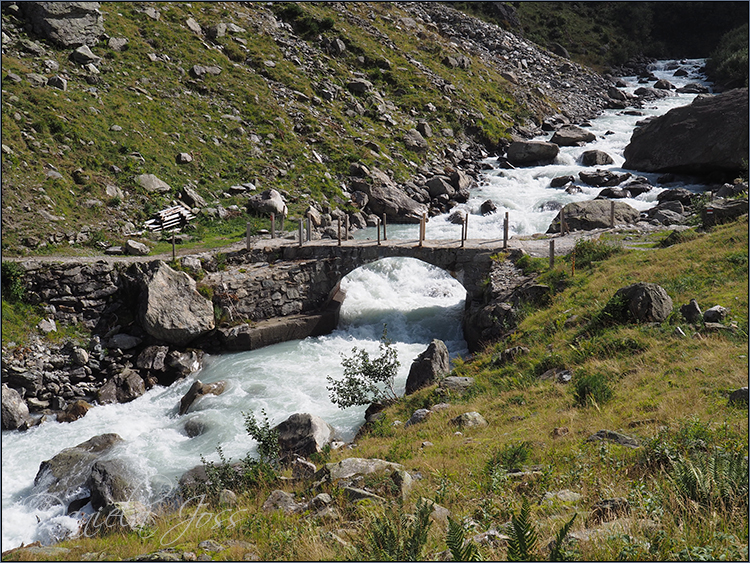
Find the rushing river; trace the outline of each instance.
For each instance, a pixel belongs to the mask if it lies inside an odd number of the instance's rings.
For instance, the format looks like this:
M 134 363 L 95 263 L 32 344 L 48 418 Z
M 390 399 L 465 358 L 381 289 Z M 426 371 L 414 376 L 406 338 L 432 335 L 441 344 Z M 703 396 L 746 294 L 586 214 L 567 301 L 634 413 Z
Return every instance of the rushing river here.
M 478 187 L 473 189 L 469 201 L 455 208 L 469 212 L 468 238 L 499 240 L 503 238 L 503 224 L 506 211 L 509 218 L 509 236 L 528 235 L 545 232 L 563 204 L 594 199 L 603 188 L 587 186 L 577 181 L 582 188 L 581 193 L 569 194 L 562 189 L 550 189 L 550 180 L 556 177 L 572 175 L 578 181 L 580 171 L 596 169 L 583 167 L 578 161 L 583 152 L 597 149 L 605 152 L 612 157 L 615 164 L 597 167 L 618 172 L 628 172 L 648 178 L 655 187 L 660 174 L 650 174 L 622 168 L 624 161 L 623 152 L 629 141 L 636 123 L 649 117 L 662 115 L 671 109 L 691 103 L 696 94 L 680 94 L 646 103 L 638 112 L 643 115 L 629 115 L 626 110 L 609 109 L 592 121 L 586 129 L 597 136 L 595 140 L 580 147 L 562 147 L 554 163 L 547 166 L 517 168 L 509 170 L 496 168 L 483 174 Z M 711 87 L 699 70 L 705 64 L 703 59 L 685 61 L 680 67 L 688 72 L 688 76 L 674 77 L 674 61 L 660 61 L 652 71 L 656 78 L 669 80 L 677 89 L 691 82 Z M 448 214 L 429 219 L 426 228 L 426 239 L 460 239 L 462 226 L 450 223 Z M 656 205 L 656 197 L 665 188 L 658 187 L 635 198 L 620 200 L 643 212 Z M 387 225 L 387 237 L 394 239 L 418 239 L 418 225 Z M 637 77 L 625 77 L 628 87 L 622 90 L 632 93 L 640 86 L 653 87 L 654 81 L 639 85 Z M 498 212 L 485 216 L 480 215 L 480 207 L 488 198 L 495 203 Z M 376 229 L 368 228 L 357 232 L 354 236 L 359 239 L 376 238 Z M 701 190 L 700 186 L 681 183 L 669 187 L 683 187 L 692 191 Z M 549 141 L 552 136 L 551 131 L 534 140 Z M 487 164 L 497 166 L 497 158 L 486 159 Z
M 277 424 L 296 412 L 308 412 L 320 416 L 336 428 L 343 440 L 351 440 L 363 421 L 364 407 L 340 410 L 329 400 L 326 376 L 342 376 L 341 357 L 356 347 L 376 355 L 384 324 L 402 362 L 396 388 L 402 394 L 410 364 L 434 337 L 445 341 L 453 357 L 467 352 L 461 328 L 465 294 L 463 287 L 441 270 L 412 259 L 387 259 L 353 271 L 341 284 L 346 293 L 339 328 L 330 335 L 275 345 L 257 351 L 208 357 L 201 372 L 168 388 L 154 388 L 131 403 L 102 406 L 91 410 L 85 417 L 69 424 L 46 423 L 24 432 L 2 432 L 2 550 L 35 541 L 53 542 L 78 529 L 78 521 L 64 514 L 62 506 L 43 502 L 32 485 L 41 462 L 96 435 L 113 432 L 125 439 L 111 454 L 126 461 L 143 482 L 146 493 L 155 494 L 173 485 L 182 473 L 200 463 L 201 456 L 217 462 L 216 447 L 220 445 L 225 455 L 236 460 L 255 450 L 255 442 L 245 433 L 243 413 L 266 413 L 270 421 Z M 572 195 L 548 187 L 551 177 L 579 174 L 578 156 L 585 150 L 599 149 L 608 153 L 616 163 L 606 168 L 620 171 L 624 160 L 622 154 L 636 121 L 645 117 L 628 115 L 619 110 L 609 110 L 590 123 L 597 140 L 582 147 L 565 147 L 551 166 L 488 171 L 464 208 L 470 212 L 469 238 L 502 238 L 504 212 L 509 212 L 511 236 L 544 232 L 557 212 L 549 202 L 564 203 L 595 198 L 600 189 L 584 187 L 582 193 Z M 224 379 L 228 387 L 222 395 L 202 397 L 184 417 L 177 414 L 179 401 L 197 377 L 205 383 Z M 427 224 L 427 238 L 460 238 L 460 227 L 438 216 Z M 644 115 L 660 115 L 672 108 L 690 103 L 695 95 L 682 95 L 651 102 L 642 110 Z M 688 61 L 689 76 L 677 79 L 664 63 L 654 73 L 679 87 L 688 82 L 704 82 L 697 72 L 703 61 Z M 417 238 L 416 226 L 388 226 L 388 238 Z M 627 202 L 641 211 L 652 207 L 660 188 Z M 203 434 L 189 439 L 184 428 L 186 420 L 196 419 L 207 428 Z M 491 198 L 498 208 L 498 213 L 484 217 L 478 214 L 481 203 Z M 374 230 L 362 230 L 358 237 L 373 237 Z M 632 77 L 630 91 L 639 86 Z M 654 175 L 643 174 L 655 183 Z

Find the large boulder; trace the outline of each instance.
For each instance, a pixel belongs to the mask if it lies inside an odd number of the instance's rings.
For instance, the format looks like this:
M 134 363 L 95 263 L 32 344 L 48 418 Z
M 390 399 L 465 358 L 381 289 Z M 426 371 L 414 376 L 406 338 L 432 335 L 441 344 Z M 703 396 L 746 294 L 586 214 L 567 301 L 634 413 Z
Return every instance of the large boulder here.
M 428 348 L 417 357 L 412 364 L 406 383 L 405 394 L 411 394 L 424 387 L 433 383 L 441 376 L 450 373 L 450 362 L 448 349 L 443 341 L 435 339 L 430 344 Z
M 2 409 L 1 413 L 2 423 L 2 430 L 26 430 L 31 424 L 31 419 L 28 407 L 21 396 L 16 390 L 9 387 L 4 382 L 2 385 Z
M 649 172 L 667 172 L 702 175 L 718 172 L 734 173 L 741 170 L 748 154 L 748 88 L 734 90 L 712 97 L 698 97 L 689 105 L 673 109 L 661 117 L 654 118 L 636 128 L 624 152 L 625 160 L 624 167 Z
M 540 141 L 517 141 L 510 144 L 506 152 L 507 161 L 516 166 L 532 166 L 551 163 L 555 159 L 559 152 L 559 146 L 553 143 Z
M 249 198 L 247 204 L 248 211 L 254 211 L 258 213 L 265 214 L 273 213 L 279 216 L 287 216 L 287 207 L 280 193 L 274 189 L 270 189 Z
M 575 202 L 568 204 L 560 211 L 565 213 L 566 224 L 570 230 L 591 230 L 599 228 L 609 228 L 611 224 L 611 215 L 612 205 L 614 205 L 614 218 L 615 224 L 635 224 L 640 218 L 639 211 L 626 203 L 621 201 L 600 199 L 581 202 Z M 548 227 L 547 233 L 560 233 L 560 212 Z
M 748 198 L 740 199 L 715 199 L 710 204 L 701 210 L 701 218 L 704 225 L 708 227 L 735 220 L 739 216 L 744 215 L 748 213 Z
M 312 454 L 321 452 L 325 446 L 333 441 L 335 432 L 333 428 L 320 417 L 306 413 L 295 413 L 274 428 L 278 433 L 278 440 L 282 459 L 294 459 L 298 456 L 307 457 Z
M 579 146 L 592 141 L 596 138 L 594 134 L 579 127 L 572 125 L 567 125 L 562 127 L 555 132 L 550 140 L 550 142 L 560 146 Z
M 38 494 L 40 499 L 49 504 L 60 502 L 66 503 L 75 498 L 80 496 L 81 490 L 85 489 L 94 464 L 110 452 L 112 448 L 123 441 L 119 435 L 112 433 L 96 436 L 73 447 L 66 448 L 49 460 L 43 461 L 34 480 L 34 492 Z
M 671 313 L 673 308 L 672 300 L 667 293 L 661 286 L 651 283 L 640 282 L 619 289 L 605 308 L 615 322 L 627 322 L 635 320 L 637 322 L 664 322 Z
M 126 403 L 131 401 L 145 393 L 145 384 L 141 376 L 135 371 L 129 368 L 126 368 L 112 377 L 97 391 L 97 399 L 100 404 L 121 403 Z
M 139 313 L 141 325 L 149 335 L 164 342 L 178 346 L 184 346 L 194 339 L 209 332 L 215 328 L 214 312 L 212 303 L 197 291 L 195 281 L 183 272 L 175 271 L 161 260 L 141 267 L 139 283 L 141 290 Z
M 130 500 L 137 487 L 132 472 L 124 461 L 116 459 L 96 461 L 92 466 L 86 485 L 90 492 L 90 499 L 92 506 L 95 510 L 111 506 L 116 503 Z
M 371 173 L 371 177 L 365 180 L 356 179 L 352 180 L 351 189 L 355 191 L 364 192 L 368 197 L 368 208 L 370 212 L 380 216 L 385 213 L 388 221 L 392 223 L 419 223 L 422 217 L 428 211 L 426 206 L 413 200 L 403 191 L 386 175 L 375 168 Z
M 99 2 L 23 2 L 19 4 L 34 34 L 45 37 L 62 47 L 77 47 L 83 45 L 95 46 L 104 34 L 103 16 L 99 10 Z
M 608 170 L 597 169 L 595 172 L 583 171 L 579 172 L 579 177 L 585 184 L 596 187 L 609 186 L 615 186 L 620 184 L 632 177 L 630 173 L 619 173 Z

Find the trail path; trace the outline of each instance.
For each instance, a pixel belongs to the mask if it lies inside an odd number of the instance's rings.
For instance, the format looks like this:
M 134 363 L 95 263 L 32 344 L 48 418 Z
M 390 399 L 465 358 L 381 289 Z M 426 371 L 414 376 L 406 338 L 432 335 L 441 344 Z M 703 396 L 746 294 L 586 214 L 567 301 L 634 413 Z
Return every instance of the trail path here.
M 508 249 L 521 249 L 535 257 L 548 257 L 550 249 L 550 241 L 554 240 L 554 251 L 556 256 L 569 254 L 573 249 L 577 241 L 583 239 L 596 239 L 604 233 L 618 232 L 620 228 L 610 229 L 598 229 L 587 231 L 576 231 L 563 235 L 557 234 L 551 235 L 541 234 L 513 237 L 508 240 Z M 100 261 L 111 263 L 126 263 L 149 262 L 156 260 L 172 261 L 172 252 L 141 256 L 93 254 L 85 255 L 48 255 L 21 257 L 3 257 L 3 261 L 58 263 L 92 263 Z M 225 245 L 209 249 L 198 247 L 184 248 L 177 245 L 175 256 L 208 255 L 237 252 L 247 248 L 245 239 Z M 251 237 L 251 247 L 258 248 L 289 246 L 296 246 L 299 242 L 289 234 L 287 237 L 271 239 L 269 235 Z M 485 245 L 493 249 L 502 245 L 502 240 L 469 239 L 464 242 L 466 246 L 478 246 Z M 423 241 L 425 245 L 435 247 L 459 247 L 461 243 L 457 240 L 440 239 Z M 377 240 L 366 239 L 342 241 L 342 246 L 377 246 Z M 419 240 L 394 239 L 381 244 L 417 245 Z M 320 239 L 303 244 L 336 246 L 338 241 L 329 239 Z M 624 245 L 633 249 L 644 249 L 637 243 Z M 638 230 L 637 227 L 629 226 L 627 230 Z

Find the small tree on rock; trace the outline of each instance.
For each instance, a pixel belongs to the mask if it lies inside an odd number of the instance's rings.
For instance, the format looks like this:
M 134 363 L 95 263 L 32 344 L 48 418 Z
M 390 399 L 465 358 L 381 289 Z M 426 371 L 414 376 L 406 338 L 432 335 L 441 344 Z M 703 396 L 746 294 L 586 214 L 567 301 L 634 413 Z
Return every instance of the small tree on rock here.
M 385 324 L 379 347 L 380 355 L 373 359 L 366 350 L 353 347 L 351 356 L 342 356 L 342 364 L 344 368 L 344 377 L 339 381 L 330 376 L 326 377 L 329 383 L 327 387 L 332 402 L 342 409 L 354 406 L 361 406 L 373 403 L 385 403 L 398 399 L 394 386 L 395 379 L 400 365 L 397 352 L 388 338 Z

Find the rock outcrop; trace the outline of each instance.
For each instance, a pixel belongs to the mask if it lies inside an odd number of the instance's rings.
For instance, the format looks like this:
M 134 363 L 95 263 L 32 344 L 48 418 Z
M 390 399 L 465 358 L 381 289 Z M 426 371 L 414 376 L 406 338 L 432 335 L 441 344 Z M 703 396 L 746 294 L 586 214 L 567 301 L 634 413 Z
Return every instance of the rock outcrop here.
M 441 376 L 447 375 L 450 371 L 450 361 L 448 349 L 443 341 L 435 339 L 429 344 L 428 348 L 417 357 L 412 364 L 407 378 L 405 392 L 406 395 L 412 394 L 421 388 L 429 385 L 435 382 Z
M 2 385 L 2 430 L 26 430 L 32 423 L 29 413 L 28 407 L 21 396 L 16 390 L 9 387 L 4 382 Z
M 700 175 L 708 175 L 716 172 L 734 174 L 741 170 L 748 154 L 748 88 L 734 90 L 715 96 L 697 97 L 691 105 L 675 108 L 662 116 L 651 119 L 637 127 L 624 151 L 625 160 L 624 167 L 649 172 L 669 172 Z
M 147 333 L 156 339 L 182 347 L 198 337 L 214 329 L 215 325 L 213 306 L 211 302 L 197 292 L 195 281 L 183 272 L 177 272 L 161 261 L 143 266 L 139 282 L 141 289 L 141 303 L 139 311 L 139 318 L 142 326 Z
M 555 158 L 559 152 L 559 146 L 555 143 L 539 141 L 515 141 L 509 146 L 506 152 L 507 159 L 513 166 L 536 166 L 551 163 Z
M 565 216 L 565 220 L 569 230 L 590 230 L 598 228 L 607 228 L 612 226 L 612 211 L 614 207 L 614 224 L 634 224 L 640 219 L 640 213 L 636 209 L 624 202 L 611 200 L 598 199 L 584 202 L 575 202 L 568 204 L 561 210 Z M 559 233 L 561 217 L 559 212 L 548 228 L 547 233 Z
M 330 445 L 334 438 L 335 430 L 320 417 L 306 413 L 298 413 L 292 415 L 286 420 L 274 428 L 277 432 L 281 455 L 282 459 L 294 460 L 297 456 L 307 457 L 314 453 L 320 453 L 326 445 Z
M 651 283 L 640 282 L 619 289 L 605 308 L 615 322 L 627 322 L 633 320 L 637 322 L 664 322 L 671 313 L 673 308 L 672 300 L 667 293 L 661 286 Z
M 95 46 L 105 31 L 103 17 L 99 10 L 99 2 L 53 2 L 24 2 L 20 4 L 26 18 L 35 34 L 46 37 L 62 47 L 77 47 L 82 45 Z

